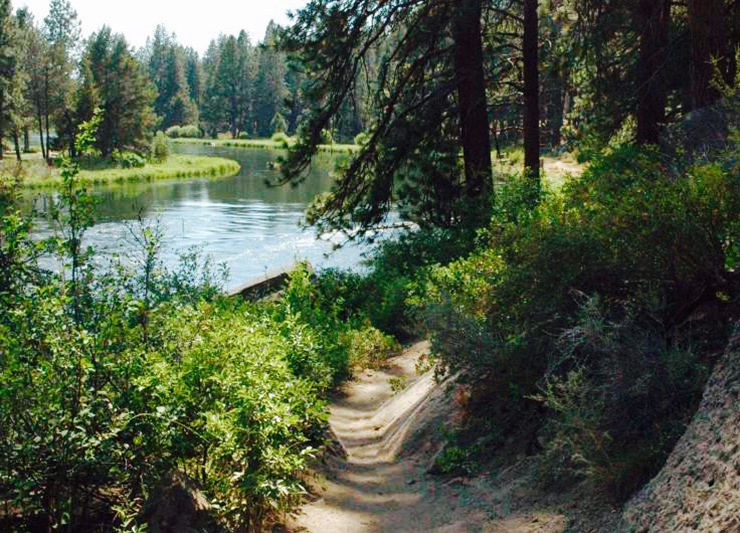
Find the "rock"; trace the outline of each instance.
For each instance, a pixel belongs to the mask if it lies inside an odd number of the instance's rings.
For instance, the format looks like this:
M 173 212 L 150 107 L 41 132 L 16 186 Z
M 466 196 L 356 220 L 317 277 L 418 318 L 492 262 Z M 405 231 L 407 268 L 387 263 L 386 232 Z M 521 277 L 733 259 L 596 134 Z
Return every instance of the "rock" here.
M 722 360 L 718 365 L 708 383 L 700 406 L 691 424 L 677 445 L 660 473 L 630 501 L 623 514 L 630 527 L 630 531 L 652 533 L 682 531 L 706 531 L 729 532 L 740 531 L 740 449 L 737 445 L 740 441 L 740 347 L 740 328 L 739 324 Z

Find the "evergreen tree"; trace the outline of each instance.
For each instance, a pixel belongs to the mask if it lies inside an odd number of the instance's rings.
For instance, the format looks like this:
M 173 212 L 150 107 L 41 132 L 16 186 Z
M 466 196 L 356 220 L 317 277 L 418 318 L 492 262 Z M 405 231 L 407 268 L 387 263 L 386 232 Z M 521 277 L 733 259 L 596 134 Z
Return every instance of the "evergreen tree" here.
M 104 27 L 89 39 L 82 60 L 82 77 L 78 97 L 78 119 L 89 120 L 92 116 L 90 107 L 97 103 L 102 110 L 103 118 L 97 134 L 96 146 L 104 156 L 108 156 L 116 149 L 140 149 L 147 145 L 156 121 L 153 107 L 156 91 L 146 74 L 145 69 L 133 55 L 122 35 L 112 33 L 109 27 Z
M 285 111 L 285 102 L 288 95 L 288 90 L 286 82 L 287 71 L 285 54 L 276 48 L 276 40 L 278 29 L 277 25 L 271 20 L 267 28 L 264 40 L 259 47 L 259 64 L 257 76 L 255 97 L 256 101 L 255 115 L 256 125 L 256 133 L 262 137 L 270 137 L 273 132 L 272 123 L 277 114 L 282 115 Z
M 299 142 L 291 151 L 281 167 L 286 181 L 301 181 L 321 141 L 323 132 L 331 127 L 343 105 L 351 98 L 371 51 L 386 40 L 386 49 L 379 60 L 378 79 L 372 94 L 374 112 L 368 141 L 344 170 L 330 196 L 316 206 L 313 220 L 321 226 L 343 229 L 368 229 L 383 222 L 392 205 L 412 198 L 399 198 L 397 186 L 409 166 L 429 168 L 428 162 L 440 162 L 433 172 L 415 173 L 423 188 L 454 193 L 467 198 L 468 207 L 460 208 L 454 198 L 447 204 L 455 211 L 444 216 L 445 220 L 463 220 L 478 223 L 487 208 L 492 185 L 487 99 L 482 50 L 482 4 L 472 0 L 442 0 L 410 2 L 364 0 L 360 2 L 337 0 L 328 2 L 315 0 L 299 12 L 294 25 L 285 36 L 284 45 L 303 66 L 310 81 L 306 95 L 311 107 Z M 464 155 L 464 180 L 461 188 L 457 171 L 450 172 L 450 161 L 456 164 L 460 145 Z
M 44 20 L 44 27 L 43 31 L 47 42 L 47 60 L 43 66 L 43 99 L 44 121 L 43 127 L 46 138 L 48 159 L 52 123 L 57 124 L 57 130 L 70 129 L 69 120 L 72 103 L 71 99 L 74 92 L 75 84 L 72 76 L 79 53 L 79 48 L 81 29 L 77 14 L 69 0 L 51 0 L 48 15 Z
M 0 160 L 4 157 L 3 141 L 7 132 L 12 103 L 11 101 L 15 83 L 17 58 L 14 40 L 14 26 L 12 16 L 12 8 L 10 0 L 0 0 Z
M 156 87 L 158 92 L 154 108 L 156 113 L 160 119 L 159 128 L 166 129 L 173 125 L 196 124 L 198 119 L 198 112 L 196 104 L 193 100 L 192 93 L 188 78 L 186 51 L 177 42 L 175 35 L 168 34 L 164 26 L 160 25 L 155 29 L 154 37 L 148 42 L 144 56 L 148 67 L 149 76 Z

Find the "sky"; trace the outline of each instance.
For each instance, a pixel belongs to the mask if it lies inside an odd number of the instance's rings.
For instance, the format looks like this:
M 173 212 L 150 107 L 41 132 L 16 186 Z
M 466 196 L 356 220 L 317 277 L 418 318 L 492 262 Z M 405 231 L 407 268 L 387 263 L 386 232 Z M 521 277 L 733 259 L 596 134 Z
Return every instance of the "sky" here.
M 170 34 L 174 32 L 182 45 L 192 47 L 202 54 L 207 49 L 209 42 L 220 34 L 236 34 L 243 29 L 249 33 L 253 42 L 261 40 L 270 19 L 282 25 L 290 22 L 285 12 L 298 9 L 306 4 L 307 0 L 108 0 L 70 0 L 82 24 L 83 37 L 87 37 L 105 24 L 109 25 L 114 32 L 124 34 L 129 44 L 138 48 L 144 46 L 158 24 L 164 24 Z M 40 24 L 48 13 L 49 0 L 13 0 L 14 8 L 28 6 Z

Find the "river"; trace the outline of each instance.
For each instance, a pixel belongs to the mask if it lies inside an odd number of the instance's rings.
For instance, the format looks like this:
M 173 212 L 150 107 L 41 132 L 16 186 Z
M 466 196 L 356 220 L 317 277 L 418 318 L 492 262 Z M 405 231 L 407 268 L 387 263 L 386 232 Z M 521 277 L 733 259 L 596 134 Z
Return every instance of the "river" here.
M 272 167 L 280 152 L 272 150 L 233 148 L 215 148 L 208 146 L 176 145 L 175 150 L 182 153 L 222 156 L 239 161 L 243 168 L 238 176 L 220 179 L 185 179 L 97 186 L 93 188 L 93 195 L 98 199 L 96 224 L 86 234 L 84 244 L 96 248 L 96 261 L 103 266 L 115 253 L 124 258 L 135 256 L 137 246 L 130 230 L 137 228 L 139 213 L 145 225 L 158 224 L 164 235 L 161 257 L 166 266 L 175 267 L 181 253 L 196 247 L 219 264 L 225 264 L 229 272 L 229 287 L 259 277 L 268 272 L 287 267 L 301 260 L 308 260 L 313 266 L 348 268 L 358 266 L 367 247 L 350 245 L 334 251 L 334 242 L 341 241 L 338 237 L 324 236 L 320 239 L 312 228 L 301 228 L 305 208 L 315 195 L 330 190 L 334 156 L 322 154 L 315 161 L 305 182 L 299 186 L 268 187 L 265 181 L 278 175 Z M 35 231 L 38 238 L 53 234 L 53 229 L 45 219 L 39 217 Z M 49 193 L 43 193 L 35 199 L 36 208 L 43 213 L 52 199 Z

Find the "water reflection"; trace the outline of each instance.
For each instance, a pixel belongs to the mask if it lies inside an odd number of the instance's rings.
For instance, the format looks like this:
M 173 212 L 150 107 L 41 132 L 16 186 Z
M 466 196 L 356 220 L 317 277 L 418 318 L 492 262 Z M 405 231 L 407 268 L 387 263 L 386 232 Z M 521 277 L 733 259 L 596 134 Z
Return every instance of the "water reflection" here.
M 231 274 L 231 282 L 236 283 L 259 276 L 266 271 L 287 266 L 297 261 L 306 259 L 316 266 L 350 267 L 359 263 L 363 249 L 356 246 L 348 247 L 332 254 L 332 243 L 317 238 L 312 230 L 304 230 L 299 226 L 306 206 L 315 195 L 330 189 L 334 159 L 325 155 L 316 160 L 305 182 L 297 187 L 288 186 L 273 188 L 265 186 L 266 179 L 278 177 L 272 165 L 279 153 L 270 150 L 222 148 L 180 145 L 176 150 L 186 153 L 222 155 L 240 161 L 242 172 L 233 178 L 215 180 L 201 179 L 122 184 L 96 187 L 93 192 L 99 200 L 96 225 L 87 233 L 85 245 L 93 245 L 103 258 L 116 253 L 125 257 L 133 252 L 134 245 L 129 228 L 139 215 L 148 223 L 158 219 L 165 236 L 162 255 L 166 264 L 172 265 L 178 261 L 178 254 L 193 246 L 199 247 L 218 262 L 225 262 Z M 47 194 L 34 199 L 35 206 L 42 211 L 47 209 L 54 198 Z M 38 235 L 47 235 L 52 232 L 47 221 L 39 220 Z

